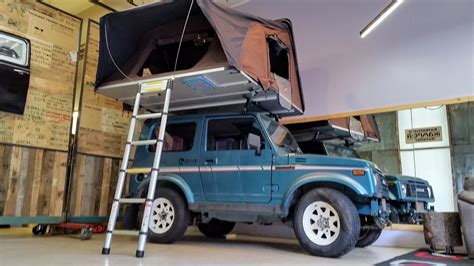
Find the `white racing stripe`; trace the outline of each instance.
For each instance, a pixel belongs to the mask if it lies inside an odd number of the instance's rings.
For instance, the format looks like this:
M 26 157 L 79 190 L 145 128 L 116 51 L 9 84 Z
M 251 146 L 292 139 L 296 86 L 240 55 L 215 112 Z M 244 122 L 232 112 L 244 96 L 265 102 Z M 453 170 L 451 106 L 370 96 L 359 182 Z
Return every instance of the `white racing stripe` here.
M 267 165 L 263 166 L 257 165 L 247 165 L 243 166 L 233 165 L 226 166 L 191 166 L 169 167 L 160 167 L 160 173 L 184 173 L 207 172 L 218 172 L 257 171 L 266 171 L 275 170 L 279 171 L 300 170 L 314 170 L 318 171 L 327 170 L 340 170 L 344 171 L 355 170 L 363 170 L 368 171 L 368 168 L 353 167 L 331 166 L 322 166 L 300 165 L 281 165 L 273 166 Z

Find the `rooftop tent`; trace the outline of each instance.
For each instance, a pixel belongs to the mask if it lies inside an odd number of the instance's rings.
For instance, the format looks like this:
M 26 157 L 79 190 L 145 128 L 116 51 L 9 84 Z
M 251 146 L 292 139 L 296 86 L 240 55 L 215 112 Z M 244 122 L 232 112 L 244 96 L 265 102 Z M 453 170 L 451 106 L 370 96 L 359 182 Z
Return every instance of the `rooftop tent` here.
M 290 124 L 286 125 L 291 131 L 296 140 L 300 142 L 315 140 L 323 141 L 337 139 L 348 139 L 357 142 L 365 140 L 376 141 L 380 141 L 380 133 L 374 115 L 362 115 L 358 116 L 355 116 L 340 118 L 311 122 L 296 124 Z
M 131 104 L 140 83 L 147 83 L 175 75 L 170 111 L 174 111 L 222 106 L 231 106 L 241 109 L 243 105 L 250 106 L 251 111 L 267 111 L 284 116 L 304 113 L 304 107 L 291 24 L 289 20 L 268 20 L 242 13 L 212 1 L 198 0 L 194 2 L 184 36 L 177 64 L 177 73 L 173 72 L 180 38 L 191 2 L 190 0 L 176 0 L 151 4 L 121 12 L 108 14 L 100 19 L 101 30 L 96 88 L 97 92 Z M 142 106 L 152 110 L 159 110 L 163 104 L 164 96 L 156 95 L 142 99 Z

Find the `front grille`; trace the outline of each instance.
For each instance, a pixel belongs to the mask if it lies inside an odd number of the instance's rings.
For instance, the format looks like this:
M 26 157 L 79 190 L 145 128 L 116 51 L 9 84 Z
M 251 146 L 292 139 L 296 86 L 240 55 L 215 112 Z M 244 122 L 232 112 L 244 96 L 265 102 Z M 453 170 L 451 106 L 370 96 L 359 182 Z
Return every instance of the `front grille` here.
M 381 171 L 374 169 L 374 173 L 378 181 L 377 184 L 377 191 L 382 193 L 383 196 L 388 196 L 388 186 L 387 186 L 385 178 Z
M 426 185 L 417 184 L 415 183 L 416 184 L 411 183 L 413 184 L 408 184 L 407 191 L 407 196 L 410 197 L 425 198 L 429 198 L 429 196 L 428 189 Z

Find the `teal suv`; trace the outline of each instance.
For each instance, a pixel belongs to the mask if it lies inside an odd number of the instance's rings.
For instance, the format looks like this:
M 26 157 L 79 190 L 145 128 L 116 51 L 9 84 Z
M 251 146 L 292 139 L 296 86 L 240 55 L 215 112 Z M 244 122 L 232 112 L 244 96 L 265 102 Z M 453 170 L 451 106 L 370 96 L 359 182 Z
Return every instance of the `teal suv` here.
M 181 239 L 188 225 L 196 225 L 203 234 L 209 237 L 220 237 L 230 233 L 236 223 L 253 223 L 269 225 L 280 220 L 292 227 L 302 247 L 314 256 L 337 257 L 345 254 L 357 245 L 361 247 L 369 245 L 377 239 L 386 223 L 389 212 L 386 205 L 388 193 L 385 177 L 372 163 L 363 160 L 303 154 L 289 131 L 270 116 L 259 114 L 225 114 L 213 115 L 204 114 L 200 115 L 169 117 L 165 137 L 156 194 L 153 202 L 149 228 L 149 241 L 159 243 L 171 243 Z M 134 169 L 151 167 L 156 146 L 140 146 L 135 154 Z M 131 197 L 145 197 L 149 179 L 147 175 L 139 174 L 130 179 Z M 155 139 L 159 128 L 159 120 L 147 120 L 140 135 L 141 140 Z M 134 206 L 128 206 L 124 219 L 124 226 L 129 228 L 137 225 L 142 210 Z

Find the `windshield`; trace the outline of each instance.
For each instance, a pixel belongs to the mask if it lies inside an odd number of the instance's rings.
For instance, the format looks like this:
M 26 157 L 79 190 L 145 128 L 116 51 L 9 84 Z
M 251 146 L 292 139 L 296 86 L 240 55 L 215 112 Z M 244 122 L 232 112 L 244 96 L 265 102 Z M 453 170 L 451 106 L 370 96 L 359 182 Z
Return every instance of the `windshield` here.
M 281 152 L 287 153 L 291 153 L 302 154 L 302 152 L 300 148 L 287 128 L 284 127 L 271 118 L 266 116 L 262 116 L 263 124 L 271 139 L 274 144 L 279 148 Z
M 324 146 L 329 156 L 333 156 L 350 158 L 354 158 L 359 159 L 361 158 L 359 154 L 353 149 L 342 145 L 338 145 L 334 144 L 324 143 Z

